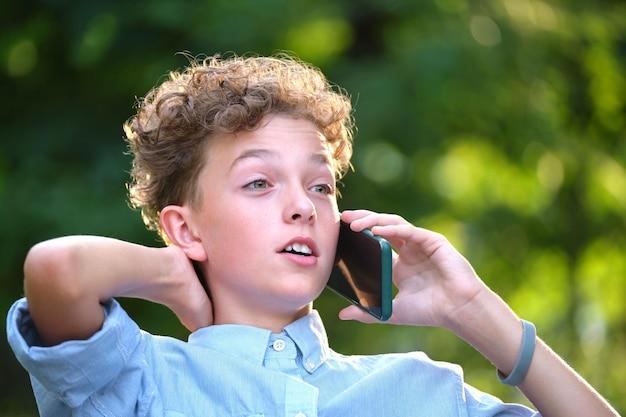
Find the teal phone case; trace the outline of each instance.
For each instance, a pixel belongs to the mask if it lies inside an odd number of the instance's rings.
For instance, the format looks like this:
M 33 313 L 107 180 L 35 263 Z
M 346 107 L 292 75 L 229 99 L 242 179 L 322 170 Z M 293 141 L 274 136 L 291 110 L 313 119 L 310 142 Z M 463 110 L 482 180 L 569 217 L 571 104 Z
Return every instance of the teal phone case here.
M 337 253 L 337 263 L 329 279 L 328 287 L 341 296 L 376 318 L 381 321 L 385 321 L 389 319 L 392 313 L 392 247 L 384 238 L 374 235 L 368 230 L 356 233 L 351 231 L 348 224 L 342 222 L 340 227 L 344 228 L 340 234 Z

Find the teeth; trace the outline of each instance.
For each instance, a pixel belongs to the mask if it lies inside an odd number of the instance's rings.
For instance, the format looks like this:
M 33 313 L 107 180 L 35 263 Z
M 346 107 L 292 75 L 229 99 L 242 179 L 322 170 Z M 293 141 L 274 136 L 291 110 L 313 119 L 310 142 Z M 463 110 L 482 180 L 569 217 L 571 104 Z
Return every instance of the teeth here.
M 312 253 L 311 249 L 305 244 L 293 243 L 295 244 L 289 245 L 285 248 L 285 251 L 290 252 L 294 252 L 303 254 L 307 255 L 311 255 Z

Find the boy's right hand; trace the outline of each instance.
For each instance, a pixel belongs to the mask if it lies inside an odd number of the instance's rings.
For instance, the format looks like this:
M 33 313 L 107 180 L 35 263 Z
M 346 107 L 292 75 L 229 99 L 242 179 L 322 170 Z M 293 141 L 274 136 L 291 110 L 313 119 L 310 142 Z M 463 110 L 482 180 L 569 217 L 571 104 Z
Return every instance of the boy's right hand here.
M 47 345 L 54 345 L 69 340 L 87 339 L 100 329 L 104 321 L 104 314 L 101 304 L 114 297 L 121 296 L 140 298 L 166 305 L 174 312 L 185 327 L 192 331 L 213 324 L 212 305 L 196 274 L 191 261 L 180 247 L 153 248 L 104 237 L 86 236 L 69 236 L 40 243 L 30 250 L 24 265 L 25 280 L 24 287 L 30 313 L 43 343 Z
M 164 263 L 160 274 L 154 285 L 149 285 L 145 287 L 140 287 L 117 295 L 130 297 L 147 299 L 154 302 L 165 305 L 173 311 L 185 327 L 191 332 L 213 324 L 213 314 L 211 302 L 200 280 L 193 266 L 192 262 L 181 248 L 176 245 L 158 249 L 161 253 Z

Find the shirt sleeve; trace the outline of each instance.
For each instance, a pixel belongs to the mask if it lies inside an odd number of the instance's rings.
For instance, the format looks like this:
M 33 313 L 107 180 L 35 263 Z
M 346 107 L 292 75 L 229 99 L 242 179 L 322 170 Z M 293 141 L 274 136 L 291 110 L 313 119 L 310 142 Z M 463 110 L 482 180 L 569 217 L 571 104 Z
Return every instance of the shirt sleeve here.
M 464 384 L 464 395 L 469 417 L 495 416 L 510 417 L 541 417 L 540 413 L 520 404 L 504 403 L 499 399 L 489 394 L 482 392 L 471 386 Z
M 42 400 L 49 403 L 53 398 L 72 408 L 80 408 L 83 403 L 98 391 L 102 391 L 114 383 L 125 370 L 133 367 L 131 362 L 140 360 L 138 353 L 141 349 L 141 332 L 136 323 L 130 319 L 117 301 L 112 300 L 103 305 L 105 319 L 102 328 L 90 338 L 86 340 L 69 341 L 50 347 L 42 347 L 35 327 L 29 312 L 26 298 L 14 302 L 7 316 L 7 334 L 8 340 L 18 360 L 31 376 L 36 397 L 40 407 Z M 141 374 L 136 377 L 141 379 Z

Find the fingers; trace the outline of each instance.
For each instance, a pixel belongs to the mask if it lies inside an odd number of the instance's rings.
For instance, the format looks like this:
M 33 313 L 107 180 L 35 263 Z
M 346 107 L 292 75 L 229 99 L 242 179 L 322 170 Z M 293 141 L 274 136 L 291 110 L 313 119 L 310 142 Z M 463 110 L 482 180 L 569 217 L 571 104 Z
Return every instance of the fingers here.
M 376 214 L 374 212 L 367 210 L 344 210 L 341 214 L 341 219 L 345 222 L 350 223 L 350 224 L 359 219 L 372 214 Z
M 194 266 L 194 273 L 189 275 L 189 282 L 190 284 L 186 298 L 187 300 L 186 305 L 189 309 L 182 313 L 183 317 L 179 317 L 182 323 L 192 332 L 200 328 L 209 326 L 213 324 L 213 306 L 209 294 L 206 281 L 204 279 L 199 267 Z M 200 274 L 198 277 L 196 274 Z
M 351 305 L 341 310 L 338 314 L 341 320 L 351 320 L 358 321 L 362 323 L 370 324 L 375 323 L 379 323 L 400 324 L 397 317 L 393 313 L 391 317 L 388 321 L 383 322 L 377 319 L 371 315 L 367 313 L 355 305 Z
M 167 303 L 160 301 L 173 311 L 185 328 L 192 332 L 204 327 L 209 326 L 213 324 L 213 308 L 211 300 L 197 278 L 194 273 L 193 277 L 183 279 L 177 287 L 168 292 L 169 299 Z
M 167 248 L 175 254 L 175 259 L 168 271 L 168 280 L 171 284 L 159 295 L 158 303 L 162 299 L 166 301 L 166 305 L 175 313 L 182 324 L 191 332 L 213 324 L 213 309 L 204 275 L 200 263 L 192 261 L 180 247 L 172 245 Z
M 379 321 L 375 318 L 354 305 L 352 305 L 342 309 L 339 313 L 339 318 L 342 320 L 355 320 L 364 323 L 379 323 Z
M 378 213 L 367 210 L 346 210 L 341 213 L 341 219 L 351 225 L 351 229 L 355 231 L 360 231 L 364 229 L 371 229 L 376 226 L 387 225 L 391 225 L 410 224 L 400 216 L 392 214 L 386 214 Z
M 201 328 L 209 326 L 213 324 L 213 314 L 211 302 L 206 295 L 202 294 L 203 299 L 197 301 L 197 305 L 194 306 L 187 311 L 175 312 L 181 322 L 189 331 L 193 332 Z
M 399 215 L 377 213 L 366 210 L 346 210 L 340 215 L 343 221 L 350 223 L 351 229 L 355 231 L 360 231 L 364 229 L 370 229 L 372 233 L 387 239 L 396 251 L 400 251 L 407 243 L 414 249 L 413 255 L 421 258 L 424 256 L 428 257 L 435 253 L 438 249 L 448 244 L 447 240 L 441 234 L 415 226 Z

